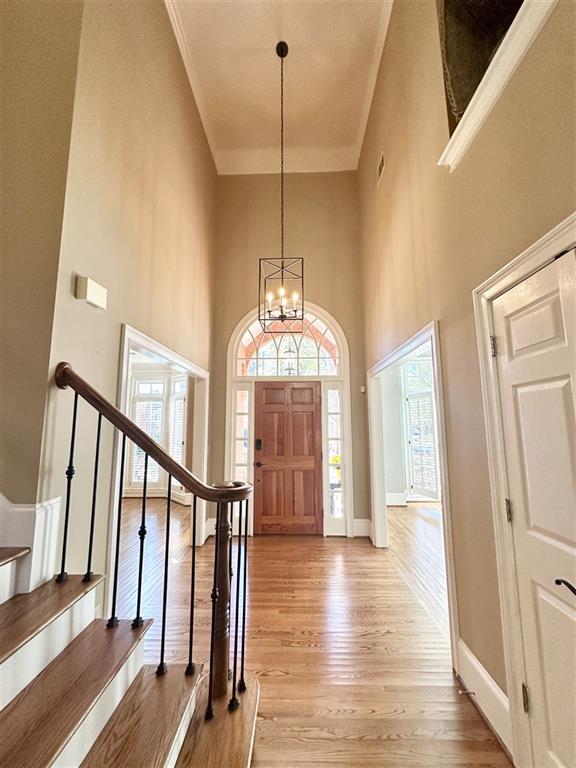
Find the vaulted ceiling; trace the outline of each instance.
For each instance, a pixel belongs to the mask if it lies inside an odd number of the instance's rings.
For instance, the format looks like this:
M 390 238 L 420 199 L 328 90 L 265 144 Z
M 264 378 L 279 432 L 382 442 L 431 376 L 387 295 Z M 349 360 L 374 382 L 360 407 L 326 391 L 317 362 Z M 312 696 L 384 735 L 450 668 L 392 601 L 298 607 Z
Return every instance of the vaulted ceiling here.
M 222 174 L 277 173 L 279 168 L 279 60 L 275 52 L 276 43 L 283 38 L 290 48 L 285 64 L 285 131 L 287 172 L 309 172 L 356 169 L 363 138 L 392 4 L 389 0 L 165 0 L 218 171 Z

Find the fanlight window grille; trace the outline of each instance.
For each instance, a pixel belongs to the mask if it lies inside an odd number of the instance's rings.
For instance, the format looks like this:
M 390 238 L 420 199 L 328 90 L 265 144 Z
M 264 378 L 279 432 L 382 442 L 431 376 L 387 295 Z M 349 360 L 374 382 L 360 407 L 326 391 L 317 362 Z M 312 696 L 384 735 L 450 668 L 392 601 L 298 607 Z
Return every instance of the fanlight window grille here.
M 333 334 L 324 322 L 314 315 L 307 312 L 304 318 L 302 333 L 291 333 L 285 330 L 283 323 L 279 322 L 277 331 L 273 325 L 268 332 L 264 333 L 258 320 L 254 321 L 244 333 L 239 346 L 237 362 L 237 375 L 250 377 L 299 376 L 339 376 L 339 359 L 337 342 Z

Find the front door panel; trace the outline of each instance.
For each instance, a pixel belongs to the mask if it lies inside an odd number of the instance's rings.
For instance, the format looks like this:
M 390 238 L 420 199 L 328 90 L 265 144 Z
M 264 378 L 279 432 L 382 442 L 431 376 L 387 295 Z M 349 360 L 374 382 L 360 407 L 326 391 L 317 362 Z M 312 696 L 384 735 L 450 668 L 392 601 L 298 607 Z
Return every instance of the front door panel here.
M 256 442 L 254 475 L 255 483 L 254 530 L 256 534 L 321 534 L 323 530 L 322 494 L 321 415 L 321 382 L 257 382 L 255 388 L 255 434 Z

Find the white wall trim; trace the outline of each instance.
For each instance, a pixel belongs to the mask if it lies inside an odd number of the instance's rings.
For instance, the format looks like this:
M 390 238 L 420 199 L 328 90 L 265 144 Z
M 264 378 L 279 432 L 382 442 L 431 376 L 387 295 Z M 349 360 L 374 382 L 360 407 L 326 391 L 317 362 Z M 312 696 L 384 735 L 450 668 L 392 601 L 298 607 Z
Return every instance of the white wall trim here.
M 370 519 L 354 519 L 353 524 L 353 533 L 354 537 L 372 537 L 372 524 Z
M 521 627 L 521 620 L 516 585 L 516 573 L 512 532 L 506 520 L 505 499 L 508 495 L 504 440 L 497 374 L 490 348 L 490 337 L 493 333 L 492 301 L 497 297 L 549 263 L 558 255 L 576 245 L 576 212 L 574 212 L 473 291 L 473 300 L 486 434 L 492 509 L 494 524 L 497 564 L 508 694 L 512 727 L 512 753 L 517 765 L 532 766 L 531 744 L 529 719 L 523 710 L 521 684 L 526 679 Z
M 558 0 L 524 0 L 524 1 L 477 88 L 438 162 L 438 166 L 448 166 L 452 173 L 468 149 L 520 64 L 545 24 Z
M 508 698 L 462 639 L 458 643 L 459 677 L 467 691 L 473 694 L 473 700 L 495 732 L 504 744 L 510 753 L 512 753 L 512 731 Z
M 231 479 L 234 467 L 232 448 L 234 444 L 234 394 L 237 387 L 242 386 L 251 391 L 249 423 L 254 425 L 254 382 L 275 381 L 322 381 L 322 392 L 330 382 L 340 384 L 342 391 L 342 444 L 346 452 L 342 466 L 344 502 L 345 506 L 345 529 L 337 533 L 330 530 L 326 500 L 326 474 L 323 470 L 324 520 L 324 535 L 339 535 L 354 536 L 353 444 L 352 437 L 350 357 L 347 338 L 341 326 L 333 316 L 321 307 L 307 300 L 306 309 L 319 318 L 330 328 L 336 339 L 340 355 L 340 372 L 338 376 L 322 376 L 304 377 L 300 376 L 280 377 L 261 377 L 237 376 L 235 364 L 237 359 L 238 347 L 244 332 L 257 317 L 257 308 L 250 310 L 237 324 L 230 337 L 227 353 L 225 454 L 225 475 Z M 250 439 L 248 455 L 248 481 L 253 483 L 253 445 Z M 327 437 L 325 429 L 322 437 L 325 462 L 329 458 L 326 443 Z M 249 506 L 249 534 L 253 532 L 253 505 Z
M 457 643 L 460 638 L 453 541 L 453 533 L 446 438 L 439 326 L 437 321 L 433 321 L 367 371 L 368 395 L 369 434 L 371 480 L 371 491 L 373 530 L 373 542 L 376 547 L 387 546 L 388 542 L 385 475 L 383 458 L 385 449 L 382 428 L 382 398 L 380 394 L 380 386 L 379 375 L 387 368 L 401 360 L 428 340 L 431 342 L 434 377 L 434 389 L 437 423 L 439 463 L 444 540 L 452 663 L 454 670 L 458 673 L 458 664 Z
M 61 498 L 59 497 L 34 504 L 13 504 L 0 493 L 0 546 L 30 546 L 31 553 L 17 562 L 16 571 L 15 590 L 19 593 L 31 592 L 37 587 L 53 578 L 57 568 L 61 504 Z

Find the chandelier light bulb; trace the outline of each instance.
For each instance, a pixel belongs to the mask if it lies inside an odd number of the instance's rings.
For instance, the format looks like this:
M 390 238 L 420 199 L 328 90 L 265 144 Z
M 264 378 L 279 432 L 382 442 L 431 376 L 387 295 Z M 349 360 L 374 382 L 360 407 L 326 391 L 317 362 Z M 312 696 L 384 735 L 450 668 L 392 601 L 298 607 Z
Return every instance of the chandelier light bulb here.
M 278 291 L 278 293 L 280 297 L 284 297 L 285 295 L 285 290 L 284 286 L 281 286 Z

